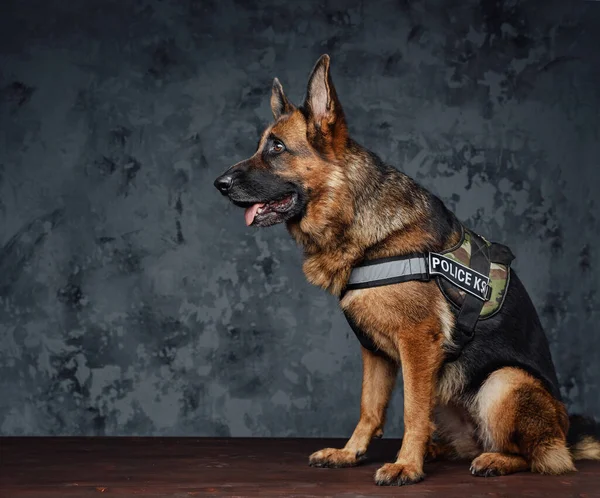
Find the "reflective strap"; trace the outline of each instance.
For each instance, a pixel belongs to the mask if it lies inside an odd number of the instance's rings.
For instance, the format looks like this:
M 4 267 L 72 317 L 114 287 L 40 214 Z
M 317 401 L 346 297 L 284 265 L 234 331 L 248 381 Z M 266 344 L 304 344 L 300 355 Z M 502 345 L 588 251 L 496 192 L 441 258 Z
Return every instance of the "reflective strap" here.
M 414 257 L 408 259 L 398 260 L 368 265 L 354 268 L 351 273 L 348 283 L 348 286 L 398 278 L 415 275 L 420 276 L 428 273 L 426 261 L 425 257 Z

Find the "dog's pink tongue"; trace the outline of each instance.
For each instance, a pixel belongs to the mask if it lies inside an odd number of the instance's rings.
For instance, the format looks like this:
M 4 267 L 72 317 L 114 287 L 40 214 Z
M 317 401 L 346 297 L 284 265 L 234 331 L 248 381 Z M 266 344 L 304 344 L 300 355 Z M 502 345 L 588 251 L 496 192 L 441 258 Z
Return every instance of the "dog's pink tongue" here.
M 250 226 L 253 222 L 258 210 L 265 205 L 261 203 L 258 203 L 253 205 L 245 210 L 245 216 L 246 226 Z

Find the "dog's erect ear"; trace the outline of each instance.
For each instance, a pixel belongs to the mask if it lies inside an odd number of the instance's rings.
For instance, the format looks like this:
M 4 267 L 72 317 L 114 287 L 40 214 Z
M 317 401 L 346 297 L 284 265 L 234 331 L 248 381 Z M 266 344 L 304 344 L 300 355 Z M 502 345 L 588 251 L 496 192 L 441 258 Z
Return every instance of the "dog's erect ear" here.
M 330 58 L 325 53 L 317 62 L 313 70 L 309 79 L 306 99 L 304 105 L 308 113 L 311 122 L 317 131 L 332 138 L 341 138 L 342 134 L 346 133 L 346 127 L 344 115 L 342 108 L 337 96 L 330 72 Z
M 330 57 L 326 54 L 320 57 L 315 66 L 309 79 L 306 100 L 305 104 L 312 118 L 319 124 L 333 124 L 337 118 L 343 117 L 343 112 L 334 87 L 330 72 Z
M 294 107 L 287 99 L 285 95 L 281 84 L 276 77 L 273 82 L 271 98 L 270 103 L 272 112 L 275 120 L 277 120 L 281 115 L 286 114 L 293 112 Z

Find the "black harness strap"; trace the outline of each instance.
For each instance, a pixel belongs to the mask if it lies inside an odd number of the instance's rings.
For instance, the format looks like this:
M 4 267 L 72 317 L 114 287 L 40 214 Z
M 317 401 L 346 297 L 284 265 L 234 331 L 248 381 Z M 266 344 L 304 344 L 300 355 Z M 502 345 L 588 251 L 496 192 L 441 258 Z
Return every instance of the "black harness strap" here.
M 461 351 L 465 345 L 473 339 L 474 331 L 482 309 L 484 304 L 482 300 L 469 293 L 465 293 L 464 300 L 456 319 L 457 328 L 460 333 L 453 335 L 453 339 L 457 347 L 457 351 Z M 484 275 L 489 275 L 490 269 L 490 265 L 489 248 L 485 243 L 478 235 L 471 232 L 471 249 L 470 268 Z
M 380 350 L 371 338 L 371 337 L 362 331 L 353 319 L 348 313 L 344 312 L 344 314 L 348 323 L 355 334 L 362 347 L 373 353 L 384 356 L 387 356 L 387 354 Z
M 510 266 L 515 257 L 511 250 L 506 246 L 502 244 L 496 243 L 492 243 L 489 249 L 489 258 L 491 262 L 507 266 Z

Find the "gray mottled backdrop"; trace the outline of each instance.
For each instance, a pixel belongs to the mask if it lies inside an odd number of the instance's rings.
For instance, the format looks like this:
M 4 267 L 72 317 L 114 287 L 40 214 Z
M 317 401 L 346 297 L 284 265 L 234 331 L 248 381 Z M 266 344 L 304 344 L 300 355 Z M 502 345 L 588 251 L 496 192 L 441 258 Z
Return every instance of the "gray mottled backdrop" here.
M 441 196 L 469 226 L 514 248 L 516 263 L 547 329 L 563 392 L 571 410 L 600 416 L 600 218 L 597 192 L 600 185 L 600 3 L 493 1 L 336 1 L 290 4 L 284 1 L 64 1 L 3 0 L 0 21 L 0 434 L 119 435 L 344 436 L 350 433 L 358 416 L 361 372 L 359 346 L 332 298 L 304 281 L 300 254 L 282 226 L 261 230 L 245 228 L 241 211 L 225 202 L 211 182 L 226 167 L 252 153 L 260 131 L 270 118 L 268 100 L 272 78 L 277 75 L 294 101 L 302 99 L 308 74 L 319 54 L 331 53 L 334 77 L 355 138 Z M 390 408 L 388 434 L 401 435 L 402 394 L 397 392 Z

